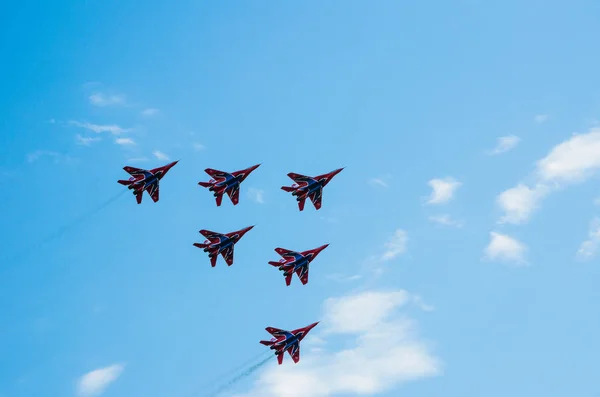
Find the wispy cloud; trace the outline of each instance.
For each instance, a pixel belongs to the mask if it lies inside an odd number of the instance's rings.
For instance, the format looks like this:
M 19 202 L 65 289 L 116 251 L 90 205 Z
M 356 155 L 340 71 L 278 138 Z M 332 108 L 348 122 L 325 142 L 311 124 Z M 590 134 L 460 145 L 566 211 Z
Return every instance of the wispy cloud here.
M 373 290 L 358 294 L 327 299 L 323 304 L 323 321 L 306 337 L 305 342 L 309 347 L 312 340 L 319 341 L 316 349 L 307 349 L 298 364 L 278 366 L 275 362 L 263 370 L 251 391 L 236 397 L 298 397 L 302 396 L 325 397 L 340 395 L 373 395 L 393 390 L 405 383 L 439 375 L 442 369 L 441 362 L 417 333 L 416 323 L 399 310 L 412 300 L 410 294 L 403 290 L 379 291 Z M 336 340 L 345 339 L 344 347 L 338 350 L 332 349 L 329 344 L 329 338 Z
M 193 146 L 194 150 L 199 151 L 201 151 L 205 149 L 205 146 L 199 143 L 194 143 Z
M 456 191 L 462 184 L 453 178 L 449 177 L 441 179 L 437 178 L 429 181 L 428 184 L 432 189 L 432 192 L 426 204 L 441 204 L 450 201 L 453 197 Z
M 494 232 L 490 232 L 490 241 L 484 252 L 484 259 L 492 261 L 511 262 L 521 265 L 526 265 L 528 264 L 524 258 L 527 247 L 522 243 L 514 238 L 507 235 Z
M 153 108 L 148 108 L 141 111 L 141 115 L 145 117 L 150 117 L 155 115 L 159 113 L 159 109 Z
M 264 191 L 260 189 L 254 188 L 253 189 L 252 187 L 248 189 L 248 196 L 254 201 L 260 204 L 264 204 Z
M 443 215 L 431 216 L 430 215 L 429 220 L 432 222 L 442 225 L 446 226 L 450 226 L 458 228 L 460 228 L 464 226 L 464 222 L 460 220 L 456 220 L 451 217 L 450 215 L 446 214 Z
M 116 135 L 122 133 L 131 131 L 131 129 L 123 128 L 119 126 L 114 124 L 106 125 L 101 125 L 84 122 L 75 121 L 71 120 L 69 124 L 82 128 L 87 129 L 96 133 L 108 132 Z
M 519 143 L 521 139 L 519 137 L 512 135 L 508 136 L 505 136 L 497 138 L 497 142 L 495 148 L 486 152 L 486 154 L 491 155 L 496 155 L 500 154 L 505 153 L 515 148 Z
M 354 281 L 358 280 L 362 278 L 362 276 L 357 274 L 355 275 L 348 276 L 348 275 L 339 274 L 335 273 L 337 274 L 331 274 L 326 276 L 326 278 L 337 282 L 347 282 Z
M 117 138 L 115 141 L 116 144 L 121 145 L 127 146 L 134 145 L 136 144 L 134 140 L 130 138 Z
M 592 128 L 588 133 L 575 135 L 552 148 L 548 155 L 538 161 L 532 176 L 534 182 L 529 186 L 522 183 L 501 193 L 497 198 L 497 203 L 504 214 L 498 223 L 510 223 L 517 224 L 527 222 L 534 210 L 538 207 L 542 199 L 552 192 L 570 185 L 584 182 L 597 173 L 600 168 L 600 128 Z
M 153 151 L 153 154 L 157 159 L 162 161 L 162 160 L 166 161 L 169 160 L 169 156 L 168 156 L 164 153 L 158 150 L 154 150 L 156 151 Z
M 592 221 L 590 225 L 588 235 L 588 239 L 583 242 L 577 252 L 577 256 L 581 259 L 589 259 L 593 257 L 596 253 L 600 245 L 600 218 L 596 216 Z
M 370 179 L 369 182 L 372 185 L 377 185 L 385 188 L 389 187 L 389 176 L 385 176 L 387 177 L 379 177 Z
M 124 365 L 120 364 L 115 364 L 110 366 L 94 370 L 82 376 L 79 380 L 77 390 L 78 397 L 93 397 L 101 395 L 109 385 L 119 378 L 124 369 Z
M 149 160 L 147 157 L 137 157 L 135 158 L 131 158 L 127 159 L 127 162 L 130 163 L 134 163 L 145 162 Z
M 40 158 L 45 157 L 49 157 L 53 158 L 54 162 L 57 163 L 61 161 L 62 159 L 66 159 L 66 157 L 61 154 L 57 152 L 45 150 L 38 150 L 27 154 L 27 162 L 32 163 L 38 161 Z
M 108 95 L 103 93 L 97 92 L 88 97 L 91 104 L 95 106 L 102 107 L 116 105 L 121 105 L 125 104 L 125 97 L 121 95 Z
M 401 229 L 397 229 L 392 237 L 384 244 L 385 250 L 381 257 L 381 261 L 388 261 L 393 259 L 405 252 L 408 240 L 407 232 Z
M 414 295 L 412 296 L 413 302 L 414 304 L 424 311 L 434 311 L 435 307 L 432 305 L 426 304 L 423 299 L 419 296 L 418 295 Z
M 95 142 L 101 141 L 101 138 L 97 137 L 84 137 L 77 133 L 76 138 L 76 143 L 79 145 L 86 146 L 90 146 Z
M 539 114 L 534 117 L 534 122 L 538 124 L 541 124 L 545 122 L 549 119 L 549 115 L 547 114 Z

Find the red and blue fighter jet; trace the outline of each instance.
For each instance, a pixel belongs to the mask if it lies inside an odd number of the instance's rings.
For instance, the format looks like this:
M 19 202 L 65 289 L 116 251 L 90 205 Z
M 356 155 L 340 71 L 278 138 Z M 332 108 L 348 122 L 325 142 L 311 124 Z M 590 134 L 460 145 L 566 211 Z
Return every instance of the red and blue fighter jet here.
M 300 360 L 300 348 L 299 344 L 312 328 L 313 328 L 320 322 L 316 322 L 308 326 L 291 331 L 283 330 L 267 326 L 266 331 L 270 333 L 274 337 L 269 341 L 259 341 L 262 345 L 269 346 L 271 350 L 275 350 L 275 354 L 277 357 L 279 365 L 281 365 L 283 361 L 283 357 L 285 350 L 289 353 L 295 364 Z
M 223 234 L 203 229 L 203 230 L 198 231 L 207 239 L 203 244 L 195 243 L 193 245 L 204 250 L 204 252 L 208 252 L 212 267 L 216 267 L 216 262 L 219 254 L 221 254 L 228 266 L 232 265 L 234 261 L 234 246 L 244 235 L 255 226 L 250 226 L 243 229 L 229 233 Z
M 147 191 L 154 202 L 159 201 L 159 182 L 166 174 L 178 161 L 175 161 L 167 165 L 149 170 L 126 166 L 122 168 L 132 176 L 127 180 L 118 180 L 117 182 L 128 187 L 128 189 L 133 190 L 133 194 L 135 195 L 138 204 L 142 203 L 143 192 Z
M 223 194 L 227 193 L 234 206 L 237 205 L 239 201 L 239 190 L 241 182 L 243 182 L 250 173 L 260 166 L 260 163 L 249 168 L 231 173 L 208 168 L 204 170 L 212 179 L 208 182 L 199 182 L 198 184 L 209 189 L 209 191 L 214 192 L 214 196 L 216 200 L 217 207 L 221 205 Z
M 314 260 L 321 251 L 328 247 L 329 243 L 314 249 L 301 252 L 297 252 L 282 248 L 276 248 L 275 251 L 283 257 L 277 262 L 273 261 L 267 262 L 273 266 L 284 272 L 285 281 L 287 286 L 290 285 L 292 277 L 295 271 L 303 285 L 306 285 L 308 281 L 310 263 Z
M 322 189 L 330 182 L 332 178 L 345 168 L 341 168 L 331 172 L 313 177 L 292 173 L 286 174 L 295 182 L 291 187 L 285 186 L 281 187 L 281 189 L 287 192 L 291 192 L 293 196 L 297 196 L 298 206 L 300 211 L 303 211 L 306 198 L 310 198 L 316 210 L 320 210 L 322 203 Z

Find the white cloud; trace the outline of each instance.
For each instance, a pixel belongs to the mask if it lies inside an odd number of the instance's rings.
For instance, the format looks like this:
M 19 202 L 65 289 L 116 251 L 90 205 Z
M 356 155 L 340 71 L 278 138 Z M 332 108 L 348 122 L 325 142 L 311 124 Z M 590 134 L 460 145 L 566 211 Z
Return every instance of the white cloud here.
M 577 253 L 577 256 L 582 259 L 587 259 L 591 258 L 595 255 L 597 251 L 600 246 L 600 218 L 597 217 L 591 222 L 588 234 L 588 239 L 583 242 L 580 247 Z
M 589 133 L 576 135 L 554 147 L 546 157 L 537 162 L 537 174 L 539 178 L 547 182 L 562 183 L 571 183 L 584 181 L 594 174 L 600 167 L 600 128 L 593 128 Z
M 496 155 L 504 153 L 509 151 L 515 148 L 519 143 L 521 139 L 519 137 L 512 135 L 508 136 L 505 136 L 497 138 L 497 142 L 495 148 L 491 150 L 486 152 L 489 155 Z
M 600 168 L 600 128 L 592 128 L 589 133 L 575 135 L 552 148 L 548 155 L 537 162 L 534 174 L 535 181 L 533 188 L 524 184 L 520 184 L 500 194 L 497 199 L 497 203 L 505 213 L 499 223 L 522 223 L 527 221 L 533 211 L 539 206 L 539 202 L 547 195 L 553 191 L 575 183 L 582 183 L 594 175 Z
M 82 397 L 92 397 L 101 395 L 111 383 L 113 383 L 122 373 L 124 369 L 124 366 L 120 364 L 115 364 L 110 366 L 94 370 L 82 376 L 79 380 L 77 390 L 77 394 Z
M 490 242 L 484 251 L 484 259 L 494 261 L 513 262 L 520 265 L 526 265 L 527 263 L 524 258 L 525 253 L 527 249 L 525 245 L 519 241 L 509 236 L 495 232 L 490 232 Z
M 260 189 L 253 188 L 249 188 L 248 191 L 248 196 L 254 201 L 260 204 L 264 204 L 264 191 Z
M 77 143 L 78 145 L 89 146 L 93 143 L 101 140 L 101 138 L 93 137 L 84 137 L 79 134 L 77 134 L 76 137 Z
M 390 291 L 375 291 L 325 300 L 323 320 L 305 339 L 305 344 L 313 338 L 323 339 L 315 351 L 301 347 L 301 358 L 299 363 L 280 366 L 274 363 L 263 370 L 251 391 L 238 397 L 326 397 L 338 395 L 358 394 L 369 395 L 392 390 L 405 383 L 441 374 L 442 365 L 439 359 L 432 354 L 429 348 L 416 333 L 416 323 L 397 311 L 410 300 L 410 296 L 405 290 Z M 328 336 L 337 341 L 341 340 L 344 347 L 336 351 L 328 349 Z
M 410 300 L 410 294 L 403 290 L 399 290 L 392 292 L 365 292 L 358 295 L 343 297 L 345 298 L 329 298 L 324 303 L 324 311 L 328 314 L 325 316 L 327 323 L 324 327 L 326 333 L 348 334 L 366 332 L 375 327 L 396 307 L 405 305 Z M 357 317 L 357 313 L 362 314 Z
M 430 221 L 441 225 L 447 226 L 451 226 L 459 228 L 463 227 L 464 223 L 463 221 L 453 219 L 450 215 L 446 214 L 443 215 L 433 216 L 428 217 Z
M 539 124 L 543 123 L 549 119 L 549 115 L 545 114 L 539 114 L 534 117 L 534 122 L 538 124 Z
M 528 221 L 532 213 L 538 206 L 539 201 L 548 194 L 548 189 L 545 185 L 541 185 L 531 188 L 523 184 L 520 184 L 515 187 L 509 189 L 501 193 L 497 198 L 497 203 L 504 212 L 504 214 L 498 222 L 503 223 L 520 224 Z
M 600 197 L 599 197 L 595 199 L 593 203 L 595 204 L 593 205 L 600 205 Z
M 205 146 L 199 143 L 194 143 L 193 146 L 194 150 L 199 151 L 204 150 L 205 148 Z
M 92 105 L 102 107 L 114 105 L 121 105 L 125 103 L 125 97 L 118 95 L 108 95 L 101 93 L 93 93 L 89 98 L 89 100 Z
M 428 185 L 433 189 L 430 197 L 427 202 L 429 204 L 439 204 L 447 202 L 452 199 L 456 190 L 463 184 L 450 177 L 442 179 L 433 179 L 428 182 Z
M 130 138 L 117 138 L 115 141 L 116 144 L 121 145 L 134 145 L 136 144 L 134 140 Z
M 86 122 L 73 121 L 69 121 L 69 124 L 79 127 L 87 129 L 97 133 L 109 132 L 116 135 L 121 133 L 130 131 L 132 129 L 126 129 L 114 124 L 110 125 L 102 125 L 94 124 Z
M 434 311 L 435 309 L 435 307 L 431 305 L 425 303 L 421 297 L 416 295 L 413 295 L 412 298 L 413 302 L 420 308 L 425 311 Z
M 158 150 L 154 150 L 156 151 L 153 151 L 153 155 L 159 160 L 165 160 L 165 161 L 169 160 L 169 156 L 168 156 L 162 152 Z
M 148 109 L 144 109 L 141 113 L 141 115 L 146 117 L 150 117 L 159 113 L 159 109 L 153 108 L 146 108 Z
M 386 250 L 381 257 L 381 261 L 386 261 L 391 260 L 395 258 L 406 251 L 406 247 L 408 239 L 408 235 L 405 231 L 401 229 L 397 229 L 394 234 L 384 245 Z

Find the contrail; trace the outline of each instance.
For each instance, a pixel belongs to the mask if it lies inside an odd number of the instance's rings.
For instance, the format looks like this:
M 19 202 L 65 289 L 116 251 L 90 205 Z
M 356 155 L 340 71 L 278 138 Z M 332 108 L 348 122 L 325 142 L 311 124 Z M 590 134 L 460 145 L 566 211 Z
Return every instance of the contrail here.
M 250 375 L 264 365 L 275 356 L 271 354 L 262 361 L 252 366 L 245 371 L 235 377 L 227 383 L 220 387 L 216 390 L 206 396 L 207 397 L 215 397 L 244 378 Z
M 60 227 L 57 231 L 51 234 L 36 244 L 31 245 L 19 253 L 10 258 L 3 262 L 6 263 L 21 259 L 32 252 L 40 248 L 45 244 L 48 243 L 61 236 L 79 224 L 86 219 L 102 210 L 122 196 L 128 190 L 123 190 L 100 205 L 81 215 L 69 223 Z

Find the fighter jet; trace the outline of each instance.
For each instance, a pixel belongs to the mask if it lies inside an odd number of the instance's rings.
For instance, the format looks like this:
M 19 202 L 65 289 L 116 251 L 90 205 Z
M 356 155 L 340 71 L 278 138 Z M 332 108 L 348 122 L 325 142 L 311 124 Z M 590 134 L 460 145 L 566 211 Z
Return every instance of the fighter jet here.
M 198 184 L 209 189 L 212 193 L 213 191 L 217 206 L 221 206 L 223 195 L 226 192 L 233 204 L 233 205 L 237 205 L 239 201 L 239 190 L 241 182 L 243 182 L 250 173 L 260 166 L 260 163 L 249 168 L 231 173 L 208 168 L 204 171 L 213 178 L 208 182 L 199 182 Z
M 143 192 L 147 191 L 154 202 L 159 201 L 159 182 L 174 165 L 179 161 L 175 161 L 167 165 L 149 170 L 126 166 L 122 168 L 132 176 L 127 180 L 118 180 L 117 182 L 128 187 L 128 189 L 133 190 L 133 193 L 136 197 L 137 202 L 139 205 L 142 201 Z
M 277 357 L 279 365 L 281 365 L 283 361 L 283 357 L 285 350 L 289 353 L 295 364 L 300 360 L 300 348 L 299 344 L 312 328 L 313 328 L 320 322 L 316 322 L 308 326 L 291 331 L 283 330 L 267 326 L 266 331 L 270 333 L 274 337 L 269 341 L 259 341 L 262 345 L 269 346 L 271 350 L 275 350 L 275 354 Z
M 298 206 L 300 211 L 303 211 L 306 198 L 310 198 L 316 210 L 320 210 L 322 203 L 322 189 L 330 182 L 332 178 L 345 168 L 341 168 L 331 172 L 313 177 L 292 173 L 286 174 L 295 182 L 291 187 L 285 186 L 281 187 L 281 189 L 287 192 L 291 192 L 293 196 L 297 196 Z
M 216 263 L 219 253 L 230 267 L 234 261 L 234 246 L 244 235 L 255 226 L 250 226 L 243 229 L 229 233 L 223 234 L 203 229 L 199 231 L 206 239 L 203 244 L 195 243 L 193 245 L 204 250 L 204 252 L 208 252 L 212 268 L 216 266 Z
M 306 285 L 308 281 L 310 263 L 314 260 L 321 251 L 328 247 L 329 243 L 314 249 L 301 252 L 297 252 L 282 248 L 276 248 L 275 251 L 283 257 L 277 262 L 273 261 L 267 262 L 271 265 L 279 268 L 279 270 L 284 272 L 285 281 L 287 286 L 289 287 L 294 271 L 298 276 L 303 285 Z

